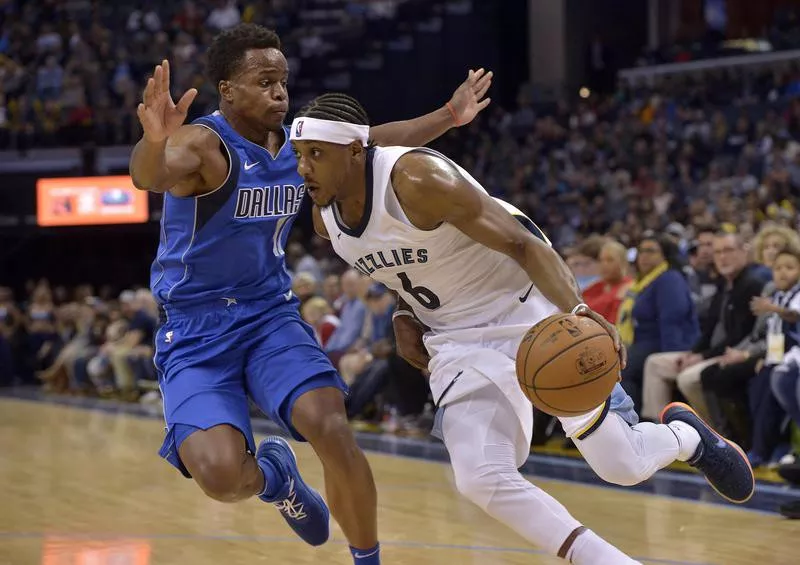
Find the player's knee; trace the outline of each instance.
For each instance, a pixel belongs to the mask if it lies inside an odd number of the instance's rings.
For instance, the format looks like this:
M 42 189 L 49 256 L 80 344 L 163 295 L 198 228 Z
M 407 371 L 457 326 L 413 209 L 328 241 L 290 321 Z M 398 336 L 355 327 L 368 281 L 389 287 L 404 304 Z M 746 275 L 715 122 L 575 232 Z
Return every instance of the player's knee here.
M 315 449 L 327 452 L 344 450 L 351 445 L 355 444 L 352 432 L 347 420 L 346 413 L 342 413 L 320 414 L 307 420 L 302 433 Z
M 343 398 L 340 392 L 332 389 L 322 389 L 305 394 L 300 397 L 295 404 L 292 414 L 292 422 L 294 426 L 300 433 L 314 448 L 321 455 L 332 451 L 341 450 L 349 451 L 355 444 L 352 431 L 348 423 Z
M 640 458 L 636 457 L 624 460 L 616 458 L 608 457 L 599 462 L 592 462 L 592 467 L 600 478 L 609 483 L 624 486 L 633 486 L 638 484 L 644 480 L 647 476 L 647 469 L 643 462 Z
M 181 458 L 184 464 L 194 479 L 207 496 L 222 502 L 231 502 L 241 499 L 242 483 L 245 457 L 243 451 L 236 445 L 227 445 L 223 443 L 216 443 L 194 447 L 188 450 L 181 450 Z
M 196 481 L 201 488 L 209 497 L 222 502 L 232 502 L 240 499 L 242 472 L 242 459 L 241 455 L 237 457 L 221 454 L 208 453 L 203 455 L 194 462 L 191 472 Z
M 455 484 L 457 489 L 460 494 L 478 506 L 485 510 L 497 489 L 499 481 L 500 470 L 491 464 L 472 461 L 463 461 L 453 465 Z

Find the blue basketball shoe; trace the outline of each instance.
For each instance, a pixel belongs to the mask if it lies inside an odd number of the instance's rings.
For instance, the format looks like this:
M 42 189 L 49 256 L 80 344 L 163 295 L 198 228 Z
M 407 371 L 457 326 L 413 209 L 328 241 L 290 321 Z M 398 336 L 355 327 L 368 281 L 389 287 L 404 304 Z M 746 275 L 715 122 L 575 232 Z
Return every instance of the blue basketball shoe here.
M 721 436 L 702 420 L 690 406 L 676 402 L 668 405 L 663 409 L 660 418 L 663 425 L 677 420 L 686 423 L 697 431 L 701 439 L 700 443 L 695 453 L 687 462 L 705 475 L 707 481 L 717 493 L 730 502 L 741 504 L 749 500 L 754 492 L 755 480 L 752 468 L 746 455 L 739 446 Z
M 330 532 L 330 512 L 321 495 L 304 482 L 299 472 L 295 455 L 289 444 L 282 438 L 274 436 L 261 441 L 255 458 L 260 462 L 266 460 L 279 470 L 286 482 L 274 496 L 259 495 L 260 499 L 273 505 L 279 510 L 290 527 L 307 543 L 313 546 L 323 545 L 328 539 Z

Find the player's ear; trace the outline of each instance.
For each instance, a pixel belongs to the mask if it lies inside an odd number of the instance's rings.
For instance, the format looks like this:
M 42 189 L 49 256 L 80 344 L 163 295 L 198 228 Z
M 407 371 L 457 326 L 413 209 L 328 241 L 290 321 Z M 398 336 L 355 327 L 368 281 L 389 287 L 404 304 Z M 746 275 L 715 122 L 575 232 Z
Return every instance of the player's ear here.
M 352 159 L 356 160 L 361 157 L 365 150 L 363 146 L 360 141 L 353 141 L 349 146 L 349 154 Z
M 226 102 L 231 103 L 233 98 L 232 85 L 229 81 L 225 80 L 221 80 L 219 83 L 218 88 L 221 96 Z

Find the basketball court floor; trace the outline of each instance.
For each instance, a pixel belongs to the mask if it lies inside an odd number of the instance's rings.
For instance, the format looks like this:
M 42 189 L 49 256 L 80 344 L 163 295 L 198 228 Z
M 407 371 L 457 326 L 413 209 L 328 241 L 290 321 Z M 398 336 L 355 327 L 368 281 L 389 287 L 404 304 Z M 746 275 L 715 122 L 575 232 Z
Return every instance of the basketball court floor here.
M 335 525 L 331 542 L 317 550 L 298 541 L 275 510 L 257 501 L 228 505 L 211 501 L 156 455 L 164 434 L 160 414 L 144 408 L 74 399 L 49 399 L 31 393 L 27 399 L 0 397 L 0 565 L 119 565 L 316 564 L 349 565 L 351 561 L 342 533 Z M 800 522 L 787 521 L 771 511 L 777 503 L 800 494 L 780 485 L 761 484 L 748 509 L 725 504 L 695 475 L 665 471 L 638 489 L 605 488 L 581 460 L 534 454 L 525 470 L 536 474 L 529 478 L 563 502 L 578 519 L 643 563 L 673 565 L 787 565 L 800 563 Z M 385 565 L 476 565 L 557 564 L 563 562 L 544 555 L 457 496 L 442 445 L 432 442 L 361 434 L 360 441 L 369 451 L 379 490 L 381 538 Z M 319 488 L 322 484 L 321 469 L 308 446 L 294 445 L 307 481 Z

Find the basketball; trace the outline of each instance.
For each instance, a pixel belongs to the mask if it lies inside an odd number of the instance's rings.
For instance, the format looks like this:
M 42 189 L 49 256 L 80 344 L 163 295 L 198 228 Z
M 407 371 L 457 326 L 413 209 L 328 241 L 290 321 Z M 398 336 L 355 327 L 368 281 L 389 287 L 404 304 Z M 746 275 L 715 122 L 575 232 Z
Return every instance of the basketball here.
M 518 349 L 516 360 L 516 370 L 520 386 L 535 407 L 544 412 L 554 416 L 576 416 L 587 413 L 602 404 L 610 395 L 619 375 L 619 359 L 611 337 L 599 323 L 587 317 L 561 313 L 549 317 L 532 327 L 525 335 Z

